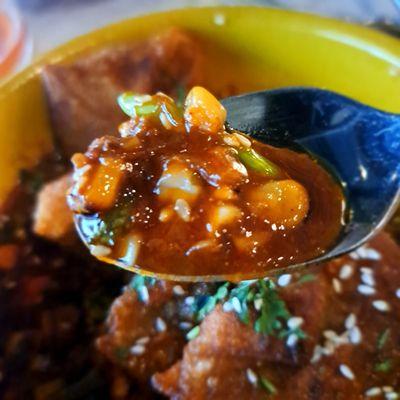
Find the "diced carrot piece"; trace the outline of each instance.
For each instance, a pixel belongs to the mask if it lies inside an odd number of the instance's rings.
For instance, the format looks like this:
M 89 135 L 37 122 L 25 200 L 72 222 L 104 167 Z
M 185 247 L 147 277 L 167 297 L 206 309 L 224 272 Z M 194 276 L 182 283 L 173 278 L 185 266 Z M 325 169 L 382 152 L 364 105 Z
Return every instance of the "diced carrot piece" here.
M 3 270 L 9 270 L 13 268 L 16 264 L 18 255 L 18 246 L 16 245 L 10 244 L 0 245 L 0 269 Z
M 197 86 L 192 88 L 187 97 L 185 103 L 184 119 L 190 128 L 196 128 L 211 133 L 217 133 L 222 129 L 226 119 L 226 110 L 218 100 L 208 91 L 202 87 Z
M 86 204 L 89 210 L 101 211 L 109 209 L 115 204 L 124 173 L 120 163 L 111 159 L 105 159 L 103 163 L 94 168 L 94 171 L 91 176 L 90 180 L 83 193 Z

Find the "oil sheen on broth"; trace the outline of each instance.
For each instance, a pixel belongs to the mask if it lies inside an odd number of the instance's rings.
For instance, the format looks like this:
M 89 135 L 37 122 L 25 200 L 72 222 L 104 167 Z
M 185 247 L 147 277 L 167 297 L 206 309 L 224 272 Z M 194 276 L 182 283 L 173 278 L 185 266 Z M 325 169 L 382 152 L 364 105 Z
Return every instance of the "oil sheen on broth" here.
M 132 118 L 119 128 L 121 138 L 106 136 L 93 141 L 86 154 L 74 154 L 74 184 L 69 194 L 69 204 L 74 213 L 80 235 L 95 257 L 121 266 L 160 274 L 186 276 L 242 276 L 261 275 L 272 269 L 298 263 L 320 255 L 334 243 L 341 229 L 344 199 L 341 188 L 328 172 L 308 155 L 285 148 L 277 148 L 260 143 L 238 132 L 225 129 L 226 111 L 213 95 L 201 87 L 193 87 L 182 105 L 161 93 L 152 96 L 126 93 L 119 97 L 119 105 Z

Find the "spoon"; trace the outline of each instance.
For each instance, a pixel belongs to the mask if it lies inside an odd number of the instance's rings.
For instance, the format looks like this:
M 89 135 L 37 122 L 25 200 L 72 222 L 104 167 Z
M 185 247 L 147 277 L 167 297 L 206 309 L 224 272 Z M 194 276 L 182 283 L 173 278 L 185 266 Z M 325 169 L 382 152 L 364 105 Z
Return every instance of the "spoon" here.
M 400 201 L 400 115 L 390 114 L 367 106 L 333 92 L 310 88 L 289 88 L 285 89 L 257 92 L 224 99 L 222 103 L 227 111 L 227 129 L 231 128 L 245 133 L 266 144 L 287 147 L 297 146 L 311 153 L 336 175 L 343 185 L 346 197 L 346 207 L 349 215 L 343 223 L 344 227 L 335 245 L 323 254 L 313 259 L 285 267 L 268 270 L 265 275 L 276 275 L 302 268 L 338 257 L 355 249 L 367 241 L 383 227 L 395 210 Z M 101 260 L 128 270 L 160 279 L 179 281 L 202 281 L 241 280 L 259 278 L 253 274 L 209 275 L 195 276 L 158 273 L 141 268 L 132 267 L 112 258 L 97 256 Z M 80 222 L 80 218 L 75 217 L 76 229 L 85 243 L 85 229 Z
M 345 224 L 342 234 L 333 248 L 317 258 L 273 272 L 280 273 L 297 268 L 326 261 L 352 251 L 370 239 L 388 222 L 400 202 L 400 115 L 390 114 L 365 105 L 331 91 L 309 88 L 287 88 L 284 89 L 264 91 L 227 98 L 221 101 L 227 111 L 227 121 L 229 126 L 245 133 L 263 142 L 278 146 L 294 143 L 304 148 L 328 165 L 343 183 L 346 195 L 349 217 Z

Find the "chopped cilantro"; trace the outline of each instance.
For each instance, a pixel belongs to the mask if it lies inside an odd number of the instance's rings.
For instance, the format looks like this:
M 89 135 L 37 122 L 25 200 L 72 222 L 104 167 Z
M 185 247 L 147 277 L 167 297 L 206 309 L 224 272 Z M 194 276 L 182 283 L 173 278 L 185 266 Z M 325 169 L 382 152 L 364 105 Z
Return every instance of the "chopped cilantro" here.
M 299 328 L 292 330 L 287 329 L 286 322 L 291 316 L 284 301 L 280 298 L 278 292 L 274 283 L 270 280 L 266 281 L 262 280 L 243 281 L 235 286 L 228 283 L 225 283 L 219 286 L 214 295 L 203 296 L 199 296 L 195 299 L 194 308 L 195 317 L 199 323 L 215 308 L 217 304 L 224 304 L 224 309 L 232 310 L 243 324 L 248 324 L 254 319 L 254 328 L 257 333 L 268 335 L 275 335 L 280 338 L 293 334 L 297 335 L 299 339 L 304 339 L 307 335 Z
M 392 367 L 392 360 L 388 359 L 376 364 L 374 368 L 375 373 L 376 372 L 380 372 L 387 373 L 391 371 Z
M 377 341 L 377 347 L 380 351 L 384 347 L 390 335 L 390 330 L 391 329 L 387 328 L 379 334 Z
M 273 395 L 277 393 L 277 389 L 276 388 L 271 381 L 266 378 L 267 377 L 260 376 L 258 382 L 259 382 L 259 386 L 264 390 L 268 392 L 268 394 L 269 394 Z
M 142 302 L 146 302 L 148 297 L 148 287 L 150 287 L 154 286 L 156 282 L 155 278 L 148 277 L 137 274 L 133 277 L 128 286 L 137 293 L 138 297 Z
M 115 208 L 102 215 L 101 222 L 97 225 L 97 229 L 93 231 L 93 235 L 87 238 L 90 243 L 102 244 L 108 246 L 114 246 L 115 240 L 129 221 L 130 218 L 129 207 L 128 205 L 124 205 Z
M 259 318 L 255 322 L 255 328 L 256 332 L 269 335 L 282 329 L 282 320 L 286 320 L 290 318 L 290 314 L 287 309 L 285 303 L 279 297 L 274 284 L 270 281 L 265 282 L 262 279 L 259 283 L 260 296 L 263 300 L 261 307 Z
M 217 290 L 215 294 L 210 296 L 206 296 L 205 300 L 203 300 L 203 304 L 202 306 L 198 308 L 197 315 L 197 319 L 200 321 L 209 313 L 215 308 L 217 304 L 227 296 L 228 292 L 229 283 L 227 282 L 220 286 Z

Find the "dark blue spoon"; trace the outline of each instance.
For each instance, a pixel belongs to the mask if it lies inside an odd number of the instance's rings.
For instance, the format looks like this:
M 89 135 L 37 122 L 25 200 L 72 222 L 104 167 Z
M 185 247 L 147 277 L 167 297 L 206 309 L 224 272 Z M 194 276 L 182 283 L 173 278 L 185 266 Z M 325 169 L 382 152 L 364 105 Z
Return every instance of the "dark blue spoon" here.
M 368 240 L 387 223 L 400 201 L 400 115 L 390 114 L 365 105 L 333 92 L 310 88 L 288 88 L 258 92 L 227 98 L 222 101 L 228 113 L 227 121 L 230 127 L 246 133 L 265 143 L 280 146 L 290 145 L 294 143 L 308 150 L 334 170 L 345 187 L 348 208 L 350 213 L 341 236 L 335 246 L 320 257 L 289 268 L 303 266 L 324 261 L 350 252 Z

